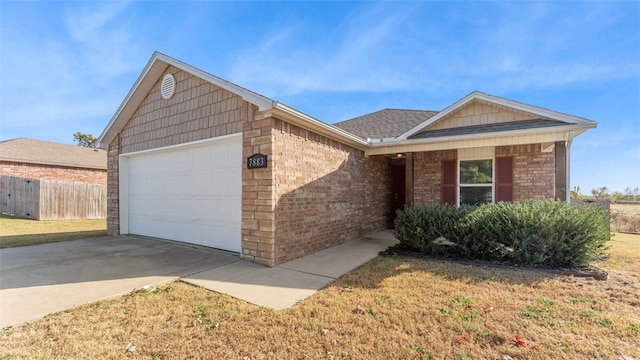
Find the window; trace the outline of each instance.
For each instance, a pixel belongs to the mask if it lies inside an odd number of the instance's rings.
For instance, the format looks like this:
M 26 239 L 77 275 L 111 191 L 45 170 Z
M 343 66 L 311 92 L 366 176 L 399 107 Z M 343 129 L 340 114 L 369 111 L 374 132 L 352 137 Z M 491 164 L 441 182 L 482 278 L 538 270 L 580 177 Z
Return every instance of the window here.
M 484 159 L 482 160 L 461 160 L 459 167 L 459 177 L 460 181 L 459 188 L 459 205 L 466 204 L 472 205 L 493 202 L 493 159 Z
M 493 147 L 458 149 L 458 160 L 448 159 L 442 161 L 441 202 L 454 205 L 488 203 L 514 200 L 514 161 L 512 156 L 501 156 L 495 157 L 495 152 Z

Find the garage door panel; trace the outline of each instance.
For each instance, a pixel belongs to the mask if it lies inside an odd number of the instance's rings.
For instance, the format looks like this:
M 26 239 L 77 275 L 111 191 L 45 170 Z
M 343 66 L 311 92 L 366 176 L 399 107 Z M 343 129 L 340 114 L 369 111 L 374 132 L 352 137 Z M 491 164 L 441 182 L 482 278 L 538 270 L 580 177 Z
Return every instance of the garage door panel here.
M 242 139 L 238 136 L 218 141 L 213 141 L 193 146 L 174 148 L 129 157 L 128 165 L 129 183 L 128 206 L 129 233 L 164 238 L 240 252 Z

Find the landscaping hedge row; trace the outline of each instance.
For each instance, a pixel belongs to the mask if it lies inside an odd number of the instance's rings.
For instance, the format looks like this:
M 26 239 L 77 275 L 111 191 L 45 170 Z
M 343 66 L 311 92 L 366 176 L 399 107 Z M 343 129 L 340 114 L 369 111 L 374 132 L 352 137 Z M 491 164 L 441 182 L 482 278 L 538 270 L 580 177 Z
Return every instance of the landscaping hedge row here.
M 395 234 L 401 243 L 425 254 L 436 255 L 450 255 L 470 259 L 511 262 L 521 264 L 557 267 L 584 267 L 602 255 L 610 236 L 609 226 L 610 222 L 609 213 L 598 206 L 571 206 L 565 202 L 534 200 L 515 203 L 502 203 L 459 207 L 438 204 L 413 207 L 399 211 L 395 223 Z

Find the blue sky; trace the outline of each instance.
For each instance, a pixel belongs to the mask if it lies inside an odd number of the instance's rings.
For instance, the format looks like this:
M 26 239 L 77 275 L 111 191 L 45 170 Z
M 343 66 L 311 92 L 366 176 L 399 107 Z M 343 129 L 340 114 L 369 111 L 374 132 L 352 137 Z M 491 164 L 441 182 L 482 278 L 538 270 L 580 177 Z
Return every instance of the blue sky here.
M 572 145 L 571 186 L 580 186 L 584 195 L 594 188 L 605 186 L 614 191 L 640 186 L 640 1 L 491 2 L 487 1 L 426 2 L 275 2 L 139 1 L 126 2 L 0 1 L 0 140 L 23 137 L 73 144 L 73 133 L 79 131 L 99 136 L 154 52 L 158 51 L 295 108 L 330 124 L 385 108 L 440 110 L 475 90 L 597 121 L 598 127 L 579 136 Z

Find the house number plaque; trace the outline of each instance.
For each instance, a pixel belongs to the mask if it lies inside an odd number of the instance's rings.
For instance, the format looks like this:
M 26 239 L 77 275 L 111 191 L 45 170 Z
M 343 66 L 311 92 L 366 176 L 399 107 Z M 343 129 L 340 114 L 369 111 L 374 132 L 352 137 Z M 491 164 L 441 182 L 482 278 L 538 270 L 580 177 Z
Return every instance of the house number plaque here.
M 259 153 L 251 156 L 247 158 L 247 168 L 249 169 L 262 168 L 266 168 L 267 166 L 267 155 L 264 155 Z

